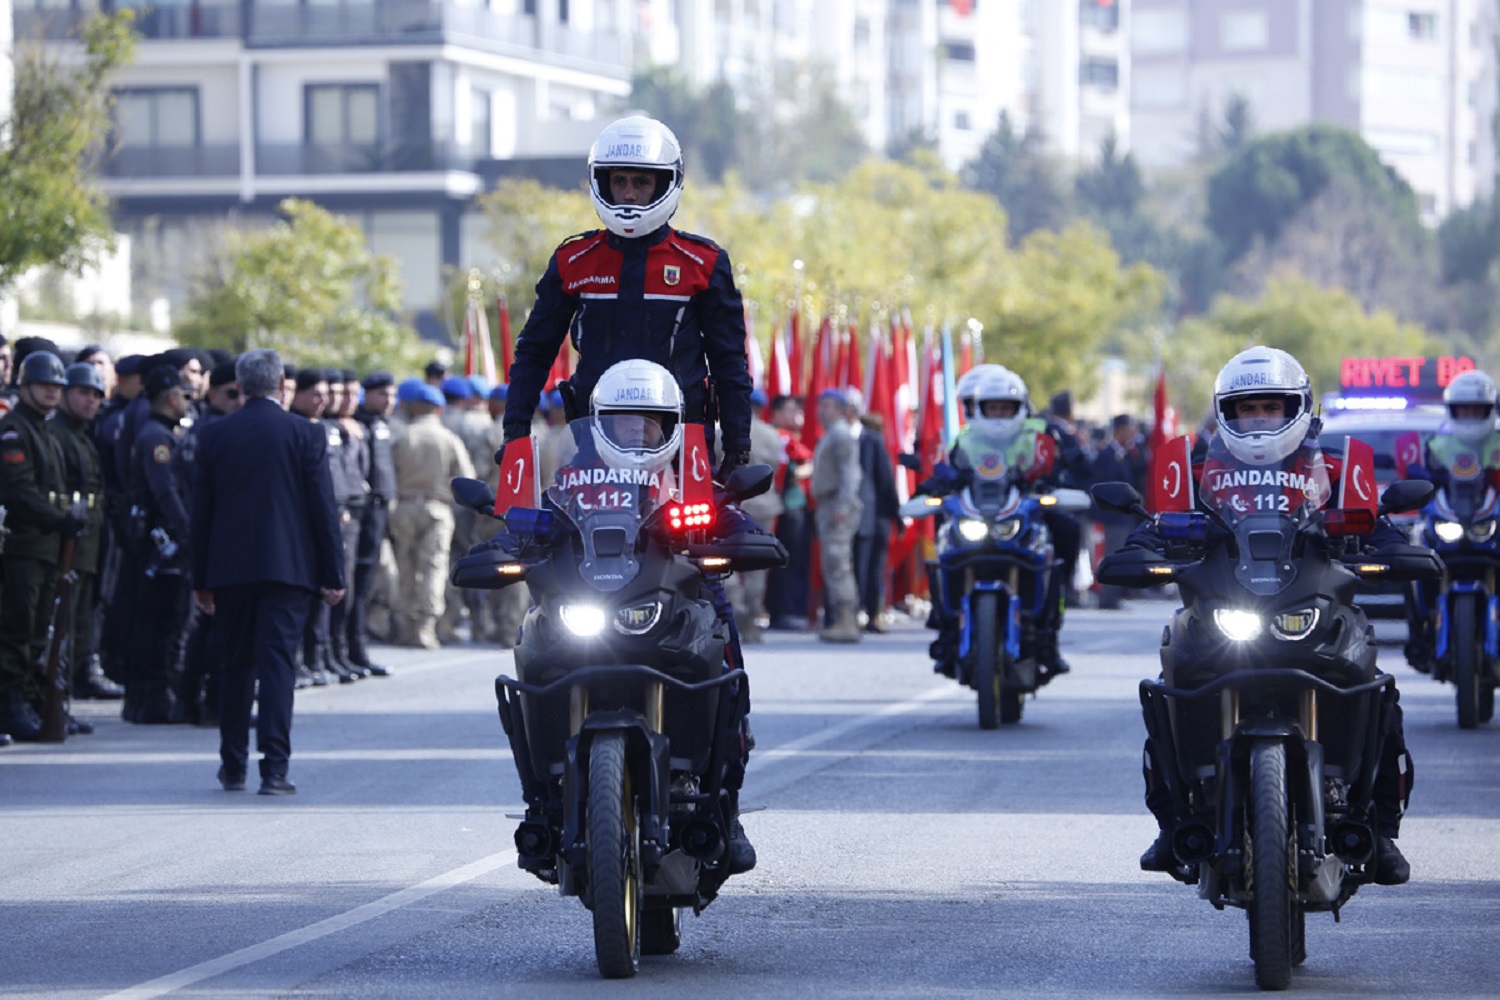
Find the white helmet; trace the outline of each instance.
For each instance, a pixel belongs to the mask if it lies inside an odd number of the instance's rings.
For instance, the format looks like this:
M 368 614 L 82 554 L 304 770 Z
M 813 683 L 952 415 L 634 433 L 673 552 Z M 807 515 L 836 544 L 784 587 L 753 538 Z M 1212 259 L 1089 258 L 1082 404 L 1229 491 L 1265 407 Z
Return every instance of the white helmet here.
M 998 364 L 985 364 L 973 368 L 965 377 L 965 386 L 959 393 L 968 423 L 987 434 L 1008 439 L 1018 434 L 1029 415 L 1028 390 L 1023 380 L 1016 373 Z M 991 417 L 983 415 L 983 403 L 991 401 L 1010 401 L 1018 404 L 1015 413 L 1008 417 Z
M 661 122 L 641 115 L 616 120 L 602 131 L 591 148 L 588 159 L 588 170 L 591 195 L 598 216 L 607 229 L 622 237 L 640 237 L 656 230 L 670 219 L 678 206 L 683 184 L 683 164 L 680 144 L 671 130 Z M 618 205 L 613 202 L 610 192 L 609 174 L 615 167 L 649 171 L 659 176 L 655 195 L 649 204 L 642 206 Z
M 679 385 L 669 371 L 658 364 L 640 358 L 616 363 L 605 371 L 596 385 L 590 399 L 595 444 L 602 458 L 613 468 L 656 472 L 666 467 L 676 456 L 682 436 L 683 396 Z
M 1455 437 L 1471 446 L 1480 444 L 1493 430 L 1497 398 L 1500 394 L 1494 381 L 1482 371 L 1470 370 L 1457 375 L 1444 391 L 1443 400 L 1448 410 Z M 1485 406 L 1485 413 L 1479 417 L 1458 418 L 1454 413 L 1454 406 Z
M 1300 363 L 1285 351 L 1261 346 L 1241 352 L 1224 365 L 1216 377 L 1213 400 L 1218 422 L 1218 433 L 1231 454 L 1247 464 L 1266 465 L 1280 462 L 1297 450 L 1308 435 L 1311 426 L 1313 402 L 1310 380 Z M 1243 424 L 1237 419 L 1234 403 L 1239 400 L 1277 397 L 1283 402 L 1284 418 L 1278 426 L 1262 428 Z

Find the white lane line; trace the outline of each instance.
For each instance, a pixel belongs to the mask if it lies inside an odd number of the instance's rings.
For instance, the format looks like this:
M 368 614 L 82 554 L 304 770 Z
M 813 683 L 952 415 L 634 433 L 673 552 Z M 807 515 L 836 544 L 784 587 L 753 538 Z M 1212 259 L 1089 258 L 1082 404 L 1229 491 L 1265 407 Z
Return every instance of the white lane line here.
M 151 1000 L 374 919 L 448 889 L 487 874 L 513 862 L 518 854 L 512 850 L 491 855 L 343 913 L 220 957 L 109 995 L 103 1000 Z
M 387 896 L 266 941 L 111 994 L 102 1000 L 152 1000 L 361 924 L 497 870 L 514 862 L 518 853 L 513 850 L 493 854 Z M 854 717 L 775 748 L 753 753 L 749 769 L 759 771 L 868 725 L 915 711 L 930 702 L 952 694 L 957 690 L 950 684 L 934 688 L 903 702 L 888 705 L 876 712 Z

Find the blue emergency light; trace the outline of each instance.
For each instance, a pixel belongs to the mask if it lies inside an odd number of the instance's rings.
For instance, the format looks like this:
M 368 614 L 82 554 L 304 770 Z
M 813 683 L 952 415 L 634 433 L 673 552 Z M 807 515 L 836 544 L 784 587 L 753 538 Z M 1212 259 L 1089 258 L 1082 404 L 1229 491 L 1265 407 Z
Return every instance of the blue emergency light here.
M 512 534 L 538 536 L 546 536 L 551 534 L 555 521 L 553 511 L 545 509 L 513 507 L 503 515 L 506 527 Z

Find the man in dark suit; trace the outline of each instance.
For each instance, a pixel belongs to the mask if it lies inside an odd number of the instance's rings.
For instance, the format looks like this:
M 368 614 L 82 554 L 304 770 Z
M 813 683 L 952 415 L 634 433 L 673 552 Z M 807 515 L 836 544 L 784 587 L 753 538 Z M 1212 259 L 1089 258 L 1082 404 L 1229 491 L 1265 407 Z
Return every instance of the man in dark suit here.
M 282 362 L 274 350 L 252 350 L 237 360 L 236 371 L 246 402 L 242 409 L 205 428 L 198 443 L 191 523 L 194 600 L 202 612 L 215 615 L 230 657 L 224 666 L 220 711 L 221 767 L 217 775 L 225 790 L 243 790 L 247 771 L 249 718 L 259 679 L 258 749 L 260 753 L 261 795 L 291 794 L 296 787 L 287 779 L 296 654 L 306 620 L 309 599 L 316 591 L 331 606 L 345 596 L 343 538 L 329 470 L 326 435 L 320 428 L 283 410 L 276 400 L 282 378 Z

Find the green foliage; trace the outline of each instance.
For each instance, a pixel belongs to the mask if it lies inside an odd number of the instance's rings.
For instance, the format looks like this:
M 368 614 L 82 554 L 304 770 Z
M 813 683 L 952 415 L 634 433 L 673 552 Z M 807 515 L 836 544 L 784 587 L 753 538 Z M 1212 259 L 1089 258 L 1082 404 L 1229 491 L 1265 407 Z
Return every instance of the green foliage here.
M 75 69 L 48 60 L 40 45 L 18 45 L 15 51 L 15 88 L 11 118 L 0 125 L 0 189 L 5 193 L 6 211 L 0 218 L 0 289 L 10 286 L 20 273 L 33 266 L 52 264 L 74 272 L 95 261 L 100 251 L 113 246 L 107 200 L 92 182 L 110 127 L 111 94 L 109 81 L 117 69 L 130 61 L 134 52 L 133 11 L 125 9 L 107 15 L 99 14 L 84 21 L 80 33 L 85 58 Z
M 667 124 L 682 145 L 686 171 L 692 178 L 719 182 L 728 171 L 740 165 L 748 150 L 742 148 L 742 138 L 753 124 L 737 108 L 733 89 L 721 80 L 702 90 L 695 89 L 676 67 L 656 66 L 633 77 L 630 105 Z
M 1417 243 L 1426 241 L 1412 190 L 1356 132 L 1327 125 L 1316 125 L 1264 137 L 1248 144 L 1209 179 L 1208 224 L 1224 246 L 1228 261 L 1238 260 L 1258 239 L 1270 244 L 1276 241 L 1285 225 L 1338 178 L 1358 192 L 1369 212 L 1390 217 Z
M 184 320 L 174 332 L 182 342 L 204 347 L 222 347 L 237 353 L 253 348 L 275 348 L 287 361 L 301 365 L 338 365 L 360 369 L 410 369 L 418 365 L 424 353 L 412 328 L 394 319 L 400 300 L 394 261 L 370 254 L 360 227 L 307 201 L 289 198 L 278 206 L 285 219 L 262 231 L 231 231 L 225 235 L 224 255 L 217 269 L 201 275 Z
M 1263 296 L 1254 301 L 1226 296 L 1218 298 L 1209 314 L 1184 321 L 1161 344 L 1172 399 L 1186 419 L 1206 412 L 1211 398 L 1213 380 L 1219 369 L 1235 353 L 1257 344 L 1283 349 L 1294 355 L 1309 373 L 1316 394 L 1338 388 L 1340 360 L 1347 355 L 1411 355 L 1443 352 L 1444 345 L 1421 327 L 1401 322 L 1390 311 L 1366 312 L 1352 296 L 1342 290 L 1322 288 L 1301 278 L 1283 276 L 1270 279 Z M 1137 354 L 1137 362 L 1148 360 Z
M 469 262 L 478 267 L 485 282 L 484 301 L 493 302 L 495 287 L 505 295 L 516 323 L 523 319 L 535 301 L 535 285 L 545 271 L 554 248 L 568 236 L 601 228 L 589 196 L 582 186 L 569 190 L 551 189 L 531 180 L 506 179 L 477 200 L 486 218 L 488 242 L 494 254 L 493 260 Z M 455 314 L 462 317 L 467 287 L 466 269 L 459 270 L 450 287 Z
M 976 159 L 964 167 L 962 174 L 966 187 L 992 195 L 1004 208 L 1010 223 L 1010 240 L 1014 245 L 1032 232 L 1043 229 L 1059 230 L 1069 221 L 1072 211 L 1059 167 L 1046 153 L 1044 136 L 1034 128 L 1022 134 L 1017 132 L 1007 112 L 1002 112 L 996 130 L 986 138 Z

